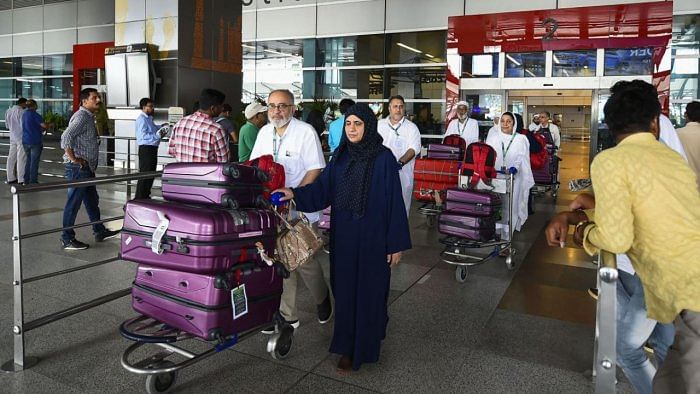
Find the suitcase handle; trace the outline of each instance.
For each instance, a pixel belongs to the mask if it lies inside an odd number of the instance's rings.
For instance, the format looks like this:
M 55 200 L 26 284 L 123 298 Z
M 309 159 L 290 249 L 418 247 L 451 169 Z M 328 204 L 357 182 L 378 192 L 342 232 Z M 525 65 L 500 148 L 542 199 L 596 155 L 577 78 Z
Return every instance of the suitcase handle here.
M 182 287 L 186 288 L 188 287 L 188 283 L 185 281 L 181 281 L 180 283 L 179 281 L 179 286 Z

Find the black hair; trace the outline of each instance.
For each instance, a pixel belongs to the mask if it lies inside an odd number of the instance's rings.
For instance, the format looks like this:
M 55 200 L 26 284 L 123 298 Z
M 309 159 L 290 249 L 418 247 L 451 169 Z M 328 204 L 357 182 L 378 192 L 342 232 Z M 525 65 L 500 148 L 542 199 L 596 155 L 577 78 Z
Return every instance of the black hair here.
M 213 106 L 223 105 L 225 98 L 225 94 L 217 90 L 213 89 L 203 89 L 200 95 L 199 104 L 199 109 L 204 110 L 209 110 Z
M 324 115 L 321 111 L 317 110 L 311 110 L 308 114 L 306 118 L 306 122 L 312 126 L 316 131 L 319 136 L 325 131 Z
M 269 101 L 269 97 L 276 93 L 280 93 L 286 95 L 292 104 L 294 104 L 294 96 L 292 92 L 287 89 L 277 89 L 272 91 L 269 93 L 268 98 Z
M 502 113 L 500 117 L 499 118 L 499 123 L 503 116 L 508 115 L 506 116 L 510 116 L 513 121 L 514 125 L 514 129 L 516 125 L 516 118 L 514 114 L 511 112 L 507 111 L 503 113 Z
M 153 103 L 153 100 L 147 97 L 143 97 L 145 98 L 140 99 L 139 103 L 139 107 L 142 109 L 150 103 Z
M 700 101 L 694 101 L 689 103 L 688 103 L 686 107 L 686 114 L 688 118 L 689 121 L 694 122 L 700 122 Z
M 612 94 L 606 103 L 604 107 L 605 122 L 613 135 L 625 134 L 639 132 L 648 132 L 652 121 L 658 118 L 661 112 L 661 108 L 656 90 L 652 85 L 640 80 L 633 81 L 621 81 L 615 84 L 610 90 Z
M 394 100 L 396 99 L 402 101 L 403 104 L 405 104 L 405 100 L 403 96 L 399 95 L 394 95 L 390 97 L 388 101 L 389 104 Z
M 81 103 L 81 105 L 83 100 L 87 100 L 93 92 L 95 93 L 99 92 L 94 88 L 85 88 L 80 91 L 79 99 Z
M 38 103 L 33 99 L 28 99 L 30 100 L 25 100 L 25 102 L 27 106 L 36 108 L 38 107 Z
M 339 104 L 339 108 L 340 112 L 344 115 L 349 108 L 356 103 L 355 102 L 355 101 L 351 99 L 346 98 L 341 100 Z
M 23 97 L 17 100 L 16 105 L 21 105 L 26 103 L 27 101 L 27 99 Z
M 543 114 L 544 113 L 547 117 L 548 118 L 552 119 L 551 118 L 551 116 L 550 112 L 546 111 L 540 111 L 539 114 Z
M 226 103 L 224 103 L 222 107 L 222 112 L 232 112 L 233 110 L 232 106 L 230 104 Z

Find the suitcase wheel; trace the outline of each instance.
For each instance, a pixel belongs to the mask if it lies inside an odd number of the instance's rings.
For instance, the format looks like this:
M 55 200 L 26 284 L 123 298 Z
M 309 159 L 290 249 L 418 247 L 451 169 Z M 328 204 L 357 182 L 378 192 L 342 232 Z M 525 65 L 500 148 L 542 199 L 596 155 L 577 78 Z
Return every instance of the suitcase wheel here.
M 237 210 L 239 208 L 239 204 L 237 200 L 232 197 L 228 195 L 224 195 L 222 198 L 222 205 L 224 205 L 233 210 Z
M 293 341 L 294 329 L 291 325 L 285 323 L 278 327 L 278 332 L 272 335 L 268 342 L 268 350 L 274 359 L 279 360 L 285 359 L 290 353 Z
M 228 176 L 234 179 L 236 179 L 240 177 L 240 171 L 237 167 L 236 165 L 229 165 L 231 164 L 224 166 L 223 171 L 224 175 Z
M 175 371 L 165 373 L 149 375 L 146 379 L 146 392 L 150 394 L 157 393 L 165 393 L 169 391 L 176 382 L 177 375 Z M 155 369 L 166 368 L 176 365 L 173 362 L 165 360 L 151 366 Z

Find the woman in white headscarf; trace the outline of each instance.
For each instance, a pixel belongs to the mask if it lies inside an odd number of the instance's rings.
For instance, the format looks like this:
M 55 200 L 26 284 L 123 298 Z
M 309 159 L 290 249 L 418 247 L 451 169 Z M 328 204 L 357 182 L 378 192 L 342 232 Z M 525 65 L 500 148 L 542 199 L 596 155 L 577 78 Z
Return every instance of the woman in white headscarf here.
M 517 170 L 513 187 L 513 211 L 511 217 L 511 221 L 515 231 L 520 231 L 528 216 L 528 198 L 530 189 L 534 184 L 534 180 L 530 165 L 529 143 L 527 137 L 515 131 L 523 125 L 518 125 L 515 116 L 510 112 L 506 112 L 501 115 L 497 132 L 492 133 L 485 142 L 496 150 L 496 161 L 495 166 L 497 170 L 504 170 L 514 166 Z M 509 228 L 505 225 L 500 225 L 502 239 L 509 239 Z M 504 204 L 504 217 L 507 213 L 507 204 Z

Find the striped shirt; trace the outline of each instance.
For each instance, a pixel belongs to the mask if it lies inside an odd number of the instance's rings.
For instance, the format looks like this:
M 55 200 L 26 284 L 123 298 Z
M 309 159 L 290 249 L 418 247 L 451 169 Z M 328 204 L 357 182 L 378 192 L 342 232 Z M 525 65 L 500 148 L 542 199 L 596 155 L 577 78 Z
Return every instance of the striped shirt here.
M 229 158 L 229 149 L 226 142 L 225 133 L 222 127 L 212 119 L 212 117 L 199 111 L 188 116 L 184 117 L 177 122 L 173 128 L 172 136 L 170 140 L 168 153 L 172 156 L 179 162 L 226 162 Z
M 73 114 L 66 129 L 63 133 L 61 139 L 61 149 L 72 148 L 75 158 L 81 158 L 87 161 L 92 172 L 95 172 L 98 165 L 100 139 L 98 138 L 95 122 L 95 115 L 87 109 L 81 106 L 77 112 Z M 68 155 L 64 153 L 64 163 L 71 163 Z

